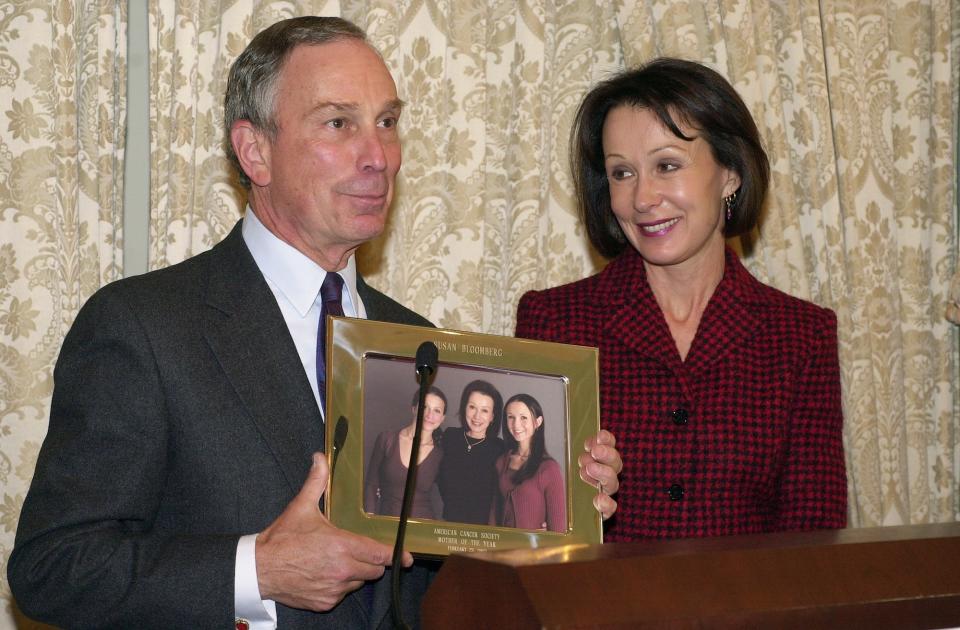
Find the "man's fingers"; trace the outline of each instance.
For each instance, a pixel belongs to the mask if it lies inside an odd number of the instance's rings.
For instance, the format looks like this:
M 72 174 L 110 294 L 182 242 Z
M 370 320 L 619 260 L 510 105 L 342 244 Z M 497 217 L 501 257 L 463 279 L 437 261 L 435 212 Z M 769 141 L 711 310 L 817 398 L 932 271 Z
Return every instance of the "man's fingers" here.
M 614 435 L 610 432 L 602 428 L 598 434 L 598 443 L 612 448 L 616 448 L 616 439 Z
M 609 432 L 605 430 L 601 430 L 598 434 L 587 439 L 585 443 L 585 450 L 593 460 L 608 467 L 612 470 L 613 474 L 618 475 L 622 470 L 623 464 L 619 452 L 615 447 L 616 441 L 614 436 Z
M 593 500 L 594 507 L 600 512 L 603 520 L 609 519 L 617 509 L 617 504 L 615 500 L 605 494 L 596 494 Z
M 589 452 L 596 446 L 600 445 L 612 448 L 616 448 L 616 438 L 612 433 L 602 428 L 596 435 L 591 436 L 585 440 L 584 446 L 584 450 Z
M 391 565 L 393 551 L 392 546 L 378 542 L 363 536 L 343 530 L 339 532 L 345 537 L 346 555 L 359 564 L 383 568 Z
M 605 494 L 610 495 L 615 494 L 619 488 L 619 481 L 615 470 L 608 465 L 596 461 L 590 453 L 585 453 L 580 455 L 578 459 L 581 479 L 590 484 L 596 486 L 598 483 L 602 485 L 602 489 Z

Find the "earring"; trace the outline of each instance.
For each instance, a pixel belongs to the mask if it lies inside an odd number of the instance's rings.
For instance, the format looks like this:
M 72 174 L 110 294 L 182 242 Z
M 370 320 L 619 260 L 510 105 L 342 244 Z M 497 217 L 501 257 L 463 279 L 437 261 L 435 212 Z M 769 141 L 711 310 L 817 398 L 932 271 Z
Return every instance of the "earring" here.
M 736 199 L 736 192 L 734 192 L 729 195 L 723 198 L 726 210 L 726 219 L 728 223 L 731 219 L 732 215 L 733 204 Z

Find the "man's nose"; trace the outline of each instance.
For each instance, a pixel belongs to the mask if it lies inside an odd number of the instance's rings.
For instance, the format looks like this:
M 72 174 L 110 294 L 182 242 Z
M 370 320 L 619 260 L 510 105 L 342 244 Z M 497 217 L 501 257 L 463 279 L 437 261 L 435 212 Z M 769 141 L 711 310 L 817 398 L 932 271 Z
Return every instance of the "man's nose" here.
M 387 166 L 387 159 L 383 139 L 378 135 L 377 130 L 364 133 L 360 141 L 358 156 L 358 166 L 361 171 L 375 171 L 377 172 L 385 170 Z

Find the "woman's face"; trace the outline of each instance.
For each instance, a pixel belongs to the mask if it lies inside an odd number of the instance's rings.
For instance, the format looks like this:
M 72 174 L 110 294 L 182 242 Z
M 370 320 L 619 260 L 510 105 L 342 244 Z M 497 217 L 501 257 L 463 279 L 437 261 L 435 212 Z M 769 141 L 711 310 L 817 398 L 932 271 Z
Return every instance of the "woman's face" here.
M 494 417 L 494 402 L 492 397 L 479 392 L 471 392 L 468 398 L 464 413 L 467 425 L 468 435 L 475 438 L 481 438 L 486 437 L 486 432 Z
M 505 412 L 507 425 L 508 429 L 515 440 L 519 443 L 528 443 L 536 430 L 543 422 L 542 416 L 538 416 L 534 417 L 531 411 L 527 405 L 518 401 L 514 401 L 507 405 Z
M 443 423 L 445 415 L 445 403 L 440 397 L 433 394 L 428 393 L 425 398 L 424 406 L 423 425 L 423 430 L 429 432 L 436 430 Z M 416 408 L 414 408 L 414 419 L 416 416 Z
M 736 191 L 741 182 L 736 172 L 722 167 L 715 161 L 709 144 L 692 128 L 679 124 L 680 130 L 693 141 L 687 141 L 674 135 L 650 109 L 620 106 L 610 110 L 604 122 L 602 140 L 612 210 L 628 241 L 649 264 L 664 266 L 680 264 L 690 260 L 701 262 L 713 260 L 712 256 L 723 256 L 724 197 Z

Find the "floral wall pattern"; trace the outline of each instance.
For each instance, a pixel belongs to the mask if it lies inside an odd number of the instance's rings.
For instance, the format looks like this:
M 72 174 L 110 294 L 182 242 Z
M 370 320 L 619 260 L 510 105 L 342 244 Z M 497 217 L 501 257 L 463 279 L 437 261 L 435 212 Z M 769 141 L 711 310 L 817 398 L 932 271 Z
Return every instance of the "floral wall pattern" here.
M 646 1 L 458 0 L 150 0 L 151 268 L 163 267 L 206 249 L 222 238 L 239 217 L 245 202 L 222 154 L 222 95 L 228 66 L 255 33 L 280 18 L 309 13 L 341 14 L 365 28 L 391 68 L 406 106 L 401 123 L 405 154 L 390 224 L 382 237 L 361 250 L 361 268 L 370 282 L 444 327 L 512 334 L 517 300 L 524 291 L 570 281 L 600 269 L 575 216 L 567 162 L 567 137 L 575 108 L 588 86 L 618 69 L 662 54 L 701 60 L 730 78 L 753 112 L 772 160 L 773 184 L 762 230 L 736 244 L 753 273 L 770 284 L 838 312 L 852 527 L 960 520 L 960 382 L 957 328 L 946 319 L 957 260 L 958 94 L 960 90 L 960 7 L 953 0 L 657 0 Z M 63 335 L 80 305 L 97 287 L 120 276 L 125 53 L 125 0 L 0 0 L 0 537 L 0 557 L 5 568 L 20 508 L 46 427 L 52 367 Z M 4 577 L 0 582 L 0 627 L 31 627 L 16 615 Z

